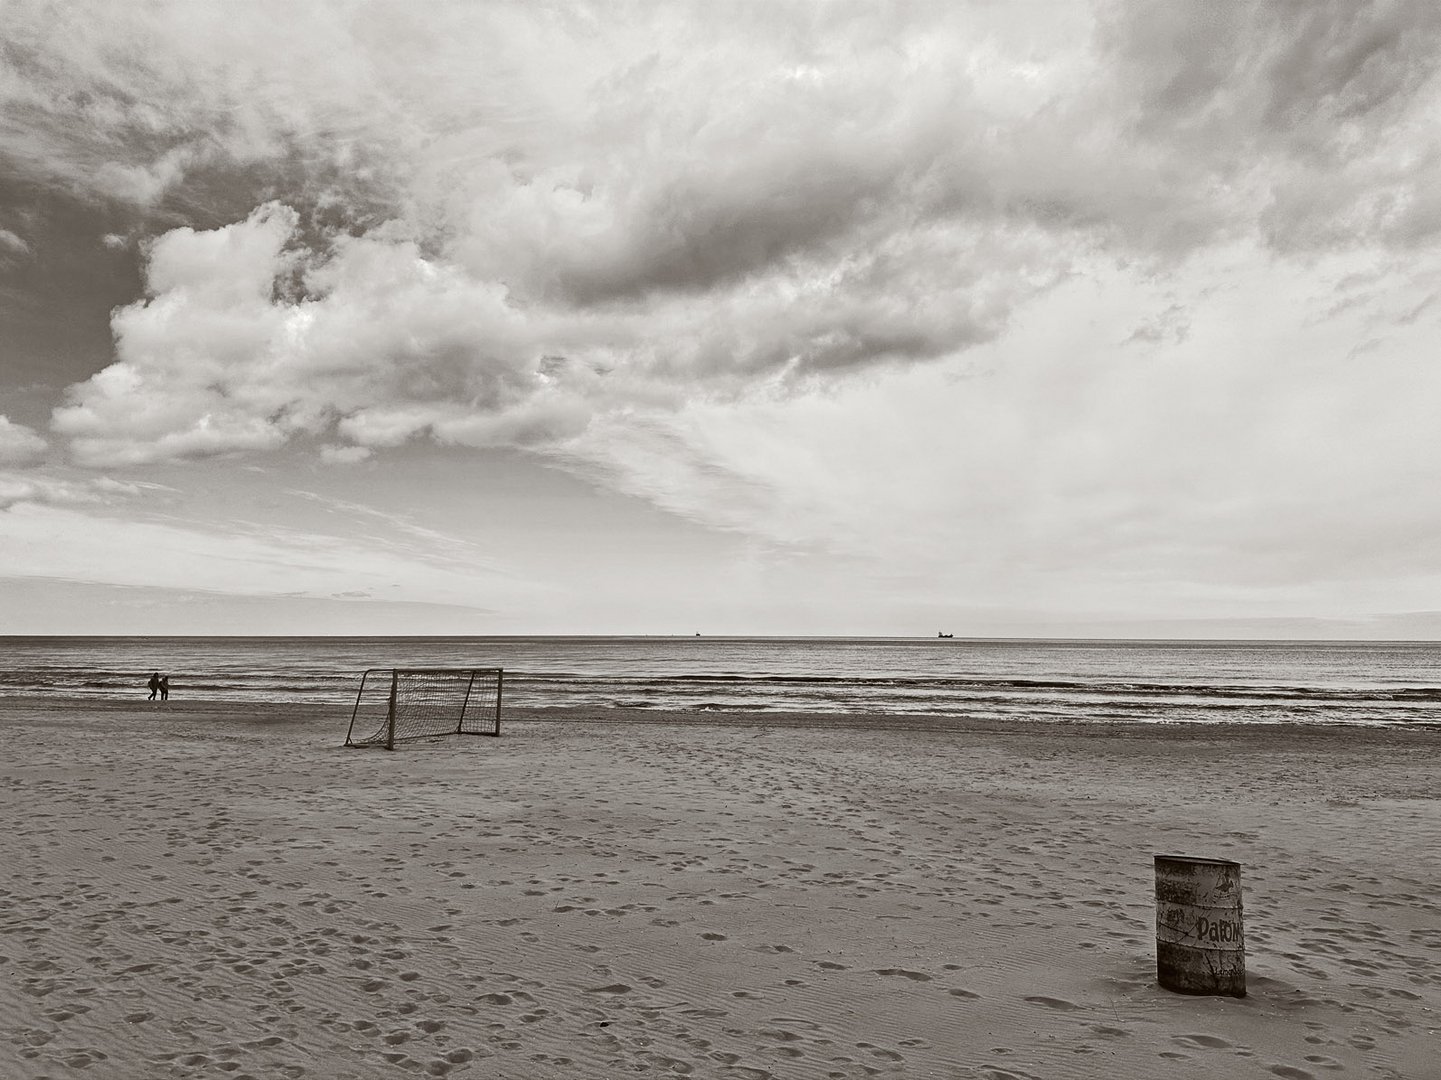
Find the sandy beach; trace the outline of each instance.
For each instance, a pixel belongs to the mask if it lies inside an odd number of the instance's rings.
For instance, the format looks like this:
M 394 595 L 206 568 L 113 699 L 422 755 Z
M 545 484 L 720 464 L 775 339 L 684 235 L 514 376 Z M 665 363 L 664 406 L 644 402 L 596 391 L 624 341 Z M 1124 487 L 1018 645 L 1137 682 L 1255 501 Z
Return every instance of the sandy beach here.
M 416 743 L 392 753 L 341 748 L 347 717 L 327 707 L 8 699 L 0 702 L 7 749 L 0 769 L 6 825 L 0 844 L 0 1077 L 146 1078 L 614 1077 L 686 1075 L 746 1078 L 954 1077 L 958 1079 L 1441 1077 L 1441 733 L 1434 730 L 1025 724 L 893 730 L 859 717 L 738 718 L 511 713 L 501 738 Z M 1153 853 L 1232 858 L 1243 864 L 1250 995 L 1243 999 L 1176 996 L 1155 985 Z

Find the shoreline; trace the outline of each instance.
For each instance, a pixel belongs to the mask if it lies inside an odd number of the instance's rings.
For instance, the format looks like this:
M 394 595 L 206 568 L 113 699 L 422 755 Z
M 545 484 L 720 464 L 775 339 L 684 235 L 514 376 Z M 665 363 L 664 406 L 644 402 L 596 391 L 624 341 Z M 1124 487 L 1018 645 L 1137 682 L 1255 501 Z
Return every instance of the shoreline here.
M 1441 1050 L 1441 823 L 1435 730 L 1307 725 L 989 724 L 916 731 L 814 713 L 790 723 L 695 714 L 600 719 L 586 710 L 507 712 L 500 739 L 436 739 L 377 754 L 341 748 L 349 712 L 333 706 L 142 700 L 95 705 L 90 699 L 0 698 L 10 750 L 0 768 L 0 795 L 13 827 L 0 836 L 0 886 L 7 906 L 0 943 L 0 1075 L 35 1076 L 88 1067 L 92 1077 L 288 1076 L 364 1080 L 408 1073 L 540 1080 L 640 1075 L 775 1078 L 936 1076 L 1020 1080 L 1358 1076 L 1418 1080 Z M 1171 851 L 1242 863 L 1250 994 L 1245 999 L 1180 997 L 1155 986 L 1152 855 Z
M 730 727 L 827 728 L 903 732 L 1021 734 L 1073 731 L 1087 735 L 1103 732 L 1141 737 L 1202 737 L 1222 732 L 1239 737 L 1326 732 L 1366 737 L 1360 733 L 1414 734 L 1419 740 L 1441 739 L 1441 723 L 1399 720 L 1374 723 L 1335 721 L 1229 721 L 1094 719 L 1035 719 L 1022 716 L 981 718 L 960 714 L 878 713 L 874 711 L 752 710 L 570 706 L 536 707 L 505 705 L 501 723 L 547 723 L 636 724 Z M 140 696 L 126 698 L 96 695 L 0 694 L 0 722 L 13 718 L 84 714 L 154 719 L 163 716 L 234 723 L 312 724 L 348 722 L 353 701 L 335 702 L 173 698 L 168 702 L 151 702 Z

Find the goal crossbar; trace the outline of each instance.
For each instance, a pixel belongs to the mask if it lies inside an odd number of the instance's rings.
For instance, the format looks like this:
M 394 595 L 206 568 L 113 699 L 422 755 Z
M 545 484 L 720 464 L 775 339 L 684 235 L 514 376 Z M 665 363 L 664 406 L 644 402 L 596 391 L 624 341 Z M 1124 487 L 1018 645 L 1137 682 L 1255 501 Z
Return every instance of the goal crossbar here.
M 381 747 L 392 750 L 397 742 L 447 735 L 499 736 L 504 670 L 497 668 L 373 668 L 363 672 L 345 742 L 346 747 Z

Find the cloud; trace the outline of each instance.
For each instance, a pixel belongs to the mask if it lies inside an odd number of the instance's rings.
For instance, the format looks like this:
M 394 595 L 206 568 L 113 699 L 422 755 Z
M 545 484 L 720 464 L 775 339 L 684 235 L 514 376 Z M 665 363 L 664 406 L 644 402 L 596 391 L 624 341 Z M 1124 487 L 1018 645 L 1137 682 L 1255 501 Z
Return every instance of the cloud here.
M 752 282 L 719 295 L 669 297 L 632 312 L 544 303 L 423 253 L 414 241 L 342 237 L 323 251 L 297 251 L 296 213 L 271 204 L 239 224 L 204 233 L 182 228 L 149 247 L 149 298 L 115 316 L 118 363 L 72 391 L 72 402 L 55 413 L 55 431 L 71 438 L 80 461 L 129 463 L 276 447 L 300 434 L 342 440 L 361 448 L 390 447 L 422 435 L 466 445 L 543 444 L 579 433 L 596 410 L 665 398 L 681 390 L 735 392 L 770 378 L 795 379 L 893 361 L 928 359 L 988 338 L 1004 324 L 1007 303 L 989 290 L 972 296 L 973 270 L 950 270 L 949 242 L 923 241 L 925 260 L 881 281 L 874 260 L 903 258 L 908 239 L 878 242 L 876 254 L 826 276 L 783 280 L 760 290 Z M 297 271 L 305 292 L 295 299 L 273 297 Z
M 1437 107 L 1441 9 L 1422 0 L 1356 5 L 1345 0 L 1192 6 L 1141 0 L 1114 6 L 1102 20 L 1098 41 L 1126 98 L 1115 105 L 1136 150 L 1166 157 L 1177 203 L 1212 202 L 1230 222 L 1257 230 L 1274 249 L 1286 252 L 1350 247 L 1372 241 L 1401 247 L 1434 241 L 1441 222 L 1434 190 L 1441 150 L 1427 117 Z
M 596 422 L 572 447 L 574 469 L 707 526 L 760 538 L 800 558 L 852 557 L 870 574 L 914 583 L 915 601 L 1021 611 L 1230 617 L 1247 611 L 1296 613 L 1402 610 L 1441 595 L 1441 565 L 1428 538 L 1441 529 L 1441 510 L 1423 494 L 1441 451 L 1441 435 L 1427 412 L 1441 382 L 1433 362 L 1435 324 L 1398 323 L 1363 364 L 1351 358 L 1352 345 L 1369 329 L 1325 316 L 1334 295 L 1328 283 L 1369 260 L 1361 255 L 1312 267 L 1257 265 L 1253 251 L 1241 248 L 1205 261 L 1138 294 L 1120 269 L 1093 264 L 1037 302 L 1035 319 L 977 350 L 965 378 L 941 368 L 915 368 L 881 382 L 852 382 L 828 394 L 735 403 L 713 401 Z M 1116 326 L 1164 324 L 1174 316 L 1173 289 L 1190 298 L 1187 333 L 1144 348 L 1118 348 Z M 1396 271 L 1380 281 L 1398 311 L 1410 311 L 1429 291 Z
M 1113 559 L 1116 575 L 1207 564 L 1229 545 L 1284 573 L 1286 545 L 1332 522 L 1310 477 L 1317 446 L 1346 445 L 1357 455 L 1325 464 L 1352 492 L 1376 491 L 1388 468 L 1364 445 L 1392 419 L 1418 456 L 1432 450 L 1412 414 L 1371 389 L 1348 353 L 1364 339 L 1394 385 L 1428 380 L 1407 330 L 1429 327 L 1441 209 L 1441 144 L 1436 135 L 1441 9 L 1423 0 L 1186 5 L 1136 1 L 1050 7 L 1042 20 L 1027 5 L 769 5 L 753 9 L 567 7 L 539 15 L 529 6 L 158 5 L 115 22 L 96 14 L 41 33 L 41 7 L 19 4 L 0 99 L 0 153 L 23 170 L 91 200 L 125 200 L 149 213 L 145 297 L 114 313 L 115 364 L 71 388 L 52 425 L 81 463 L 110 466 L 307 446 L 329 464 L 356 462 L 412 441 L 528 448 L 692 518 L 795 545 L 827 544 L 880 557 L 889 542 L 934 564 L 932 537 L 962 521 L 963 560 L 976 567 Z M 1281 335 L 1252 313 L 1230 334 L 1208 298 L 1230 274 L 1291 291 L 1309 314 Z M 873 421 L 888 379 L 910 387 L 927 366 L 969 378 L 947 417 L 904 395 Z M 1054 336 L 1032 328 L 1084 277 L 1119 293 L 1091 306 L 1116 318 L 1087 353 L 1097 315 L 1065 303 Z M 1300 487 L 1293 531 L 1244 522 Z M 800 422 L 841 398 L 856 410 L 833 429 Z M 1349 351 L 1308 367 L 1296 354 L 1326 348 L 1324 328 Z M 1315 269 L 1330 260 L 1373 283 L 1352 287 Z M 1388 501 L 1384 517 L 1409 537 L 1415 523 Z M 927 462 L 914 486 L 896 480 L 917 458 Z M 1213 261 L 1239 251 L 1240 270 L 1216 271 Z M 868 465 L 860 432 L 887 451 Z M 964 454 L 937 464 L 936 445 Z
M 480 561 L 460 559 L 458 550 L 430 550 L 425 544 L 388 542 L 384 536 L 347 532 L 331 533 L 226 522 L 224 528 L 171 519 L 146 520 L 106 511 L 91 491 L 33 481 L 0 519 L 0 558 L 13 576 L 147 588 L 175 588 L 230 597 L 325 597 L 370 595 L 387 601 L 449 605 L 482 610 L 511 607 L 518 611 L 548 598 L 548 590 Z M 10 479 L 0 475 L 0 498 L 11 499 Z
M 1136 328 L 1126 340 L 1124 344 L 1158 345 L 1170 342 L 1181 343 L 1189 336 L 1190 328 L 1185 307 L 1178 303 L 1173 303 L 1163 311 Z
M 161 485 L 120 481 L 107 477 L 87 477 L 72 479 L 32 471 L 23 473 L 0 471 L 0 510 L 7 510 L 22 504 L 53 506 L 96 506 L 126 502 L 144 495 L 151 495 L 168 490 Z
M 56 8 L 40 2 L 21 0 L 7 6 L 7 31 L 0 77 L 0 147 L 14 171 L 81 196 L 153 207 L 178 186 L 215 167 L 227 169 L 281 159 L 294 150 L 298 130 L 318 122 L 348 97 L 356 111 L 379 110 L 378 93 L 366 89 L 363 71 L 346 61 L 349 48 L 326 54 L 344 31 L 341 6 L 261 3 L 231 13 L 224 5 L 163 3 L 121 15 L 93 7 Z M 342 156 L 338 146 L 324 157 Z
M 45 454 L 48 448 L 47 440 L 26 426 L 12 422 L 6 417 L 0 414 L 0 465 L 16 465 L 29 463 L 37 460 Z
M 363 446 L 345 446 L 322 445 L 319 449 L 320 458 L 324 463 L 334 465 L 352 465 L 369 459 L 373 453 L 371 448 Z
M 964 293 L 974 271 L 963 270 L 951 291 L 910 294 L 918 268 L 911 267 L 880 283 L 868 261 L 823 281 L 796 282 L 762 290 L 749 286 L 700 301 L 682 295 L 636 310 L 545 304 L 424 252 L 416 241 L 381 236 L 335 236 L 320 250 L 303 246 L 298 212 L 272 202 L 238 223 L 213 230 L 174 229 L 148 245 L 147 298 L 115 313 L 117 362 L 71 391 L 69 403 L 55 412 L 53 425 L 84 463 L 132 463 L 276 448 L 300 436 L 368 449 L 396 446 L 420 436 L 470 446 L 552 444 L 580 433 L 595 412 L 662 400 L 679 392 L 737 392 L 767 379 L 793 380 L 890 361 L 927 359 L 992 336 L 1005 321 L 1004 302 Z M 910 240 L 882 243 L 875 258 L 893 258 Z
M 498 284 L 476 281 L 423 256 L 415 243 L 339 237 L 323 255 L 298 246 L 297 213 L 285 206 L 268 203 L 241 223 L 214 230 L 173 229 L 149 246 L 147 280 L 152 296 L 115 314 L 118 361 L 72 391 L 70 404 L 55 411 L 54 430 L 72 439 L 77 458 L 88 463 L 134 463 L 276 448 L 299 435 L 341 435 L 357 447 L 394 446 L 420 434 L 473 445 L 527 440 L 584 422 L 568 387 L 595 374 L 546 364 L 536 330 Z M 276 294 L 292 283 L 300 290 L 294 298 Z
M 363 530 L 373 544 L 421 561 L 427 561 L 450 568 L 467 568 L 499 573 L 502 569 L 477 544 L 437 530 L 418 525 L 408 516 L 379 510 L 371 506 L 303 490 L 289 489 L 284 494 L 314 503 L 324 508 L 328 514 L 355 523 L 351 528 Z M 378 524 L 395 538 L 385 541 L 370 531 Z
M 20 236 L 14 232 L 0 227 L 0 259 L 11 259 L 28 256 L 32 253 L 30 245 Z

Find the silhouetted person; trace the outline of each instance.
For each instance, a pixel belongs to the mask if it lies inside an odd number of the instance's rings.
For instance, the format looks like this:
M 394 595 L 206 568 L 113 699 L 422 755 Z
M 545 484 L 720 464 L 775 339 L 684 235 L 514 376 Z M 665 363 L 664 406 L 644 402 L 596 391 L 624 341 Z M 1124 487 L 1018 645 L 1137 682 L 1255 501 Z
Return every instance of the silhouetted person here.
M 168 675 L 160 678 L 158 684 L 159 689 L 162 701 L 168 701 L 170 689 Z
M 152 674 L 148 682 L 149 694 L 148 700 L 155 700 L 162 683 L 161 679 L 158 672 Z

